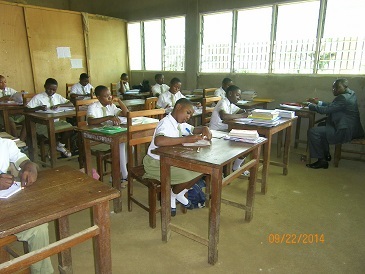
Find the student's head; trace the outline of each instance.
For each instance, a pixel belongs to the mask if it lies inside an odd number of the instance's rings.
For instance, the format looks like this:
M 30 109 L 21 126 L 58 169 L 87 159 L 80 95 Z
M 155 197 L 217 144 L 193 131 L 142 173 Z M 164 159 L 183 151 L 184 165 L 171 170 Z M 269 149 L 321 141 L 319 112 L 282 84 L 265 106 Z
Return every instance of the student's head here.
M 106 86 L 100 85 L 95 88 L 95 95 L 99 101 L 103 106 L 110 105 L 112 104 L 112 99 L 113 99 L 110 91 Z
M 6 78 L 2 75 L 0 75 L 0 89 L 3 90 L 6 88 Z
M 79 82 L 82 86 L 86 86 L 89 82 L 89 78 L 90 78 L 88 74 L 87 73 L 84 73 L 80 74 Z
M 178 123 L 181 123 L 186 122 L 190 119 L 194 112 L 194 110 L 192 102 L 185 98 L 180 98 L 176 103 L 173 110 L 172 115 Z
M 122 74 L 121 75 L 120 79 L 124 82 L 128 82 L 129 80 L 128 74 L 124 73 Z
M 236 103 L 240 100 L 241 92 L 240 88 L 234 85 L 232 85 L 228 87 L 226 91 L 226 97 L 230 102 L 231 103 L 235 104 Z
M 164 83 L 164 75 L 162 74 L 156 74 L 155 77 L 156 84 L 157 82 L 160 86 L 161 85 Z
M 222 82 L 222 86 L 223 90 L 227 91 L 226 90 L 229 86 L 233 85 L 233 81 L 229 78 L 224 78 Z
M 51 96 L 56 93 L 58 86 L 58 82 L 53 78 L 48 78 L 45 82 L 44 86 L 46 94 L 49 96 Z
M 348 80 L 344 78 L 339 78 L 333 83 L 332 87 L 332 91 L 334 96 L 338 96 L 340 94 L 345 93 L 346 90 L 348 86 Z
M 180 79 L 175 77 L 176 78 L 173 78 L 170 82 L 170 87 L 169 91 L 173 94 L 176 94 L 179 90 L 180 92 L 181 87 L 181 83 Z

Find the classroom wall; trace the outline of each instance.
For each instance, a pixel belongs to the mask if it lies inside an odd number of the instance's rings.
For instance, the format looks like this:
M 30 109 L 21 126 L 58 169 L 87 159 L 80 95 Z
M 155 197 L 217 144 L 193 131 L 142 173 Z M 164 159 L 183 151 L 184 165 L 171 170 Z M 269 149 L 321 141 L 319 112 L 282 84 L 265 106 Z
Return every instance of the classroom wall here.
M 45 80 L 50 77 L 55 78 L 59 84 L 58 93 L 65 96 L 65 84 L 78 82 L 79 75 L 84 72 L 88 72 L 91 76 L 91 83 L 95 86 L 102 84 L 108 86 L 119 78 L 121 73 L 128 70 L 126 24 L 124 20 L 91 14 L 10 3 L 0 1 L 0 9 L 3 13 L 0 19 L 0 34 L 1 38 L 0 45 L 0 51 L 2 58 L 0 65 L 0 73 L 7 77 L 8 86 L 12 87 L 18 90 L 25 90 L 29 92 L 42 92 Z

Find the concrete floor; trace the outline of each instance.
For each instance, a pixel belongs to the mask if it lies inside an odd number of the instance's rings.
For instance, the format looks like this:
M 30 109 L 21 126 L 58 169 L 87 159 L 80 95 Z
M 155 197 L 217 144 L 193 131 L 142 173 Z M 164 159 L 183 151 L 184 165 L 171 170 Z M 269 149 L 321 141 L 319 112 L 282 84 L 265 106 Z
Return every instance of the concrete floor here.
M 287 176 L 282 176 L 282 168 L 270 166 L 269 186 L 267 195 L 256 194 L 254 217 L 250 223 L 244 222 L 244 211 L 222 204 L 221 209 L 219 252 L 218 264 L 212 266 L 207 263 L 207 247 L 174 233 L 168 243 L 161 242 L 160 217 L 156 229 L 149 228 L 147 212 L 136 206 L 128 213 L 126 201 L 122 212 L 118 214 L 111 213 L 111 232 L 113 273 L 273 273 L 365 273 L 365 264 L 363 260 L 365 253 L 363 241 L 365 237 L 365 219 L 363 213 L 365 208 L 364 163 L 342 160 L 339 168 L 334 168 L 331 164 L 328 170 L 311 170 L 305 167 L 297 151 L 291 152 L 289 172 Z M 208 208 L 192 210 L 186 214 L 178 213 L 173 222 L 204 236 L 207 236 Z M 74 274 L 94 273 L 92 245 L 89 241 L 72 249 Z M 237 180 L 223 189 L 223 196 L 239 202 L 244 197 L 248 180 Z M 89 211 L 82 211 L 70 217 L 71 231 L 76 232 L 89 225 Z M 281 236 L 288 233 L 288 243 L 271 243 L 270 235 L 277 235 Z M 300 234 L 313 235 L 306 239 L 314 243 L 292 242 L 294 236 L 298 238 Z M 54 227 L 51 222 L 50 227 L 51 242 L 55 240 Z M 55 270 L 57 265 L 57 255 L 52 257 Z M 66 163 L 77 167 L 76 159 Z M 147 196 L 142 188 L 137 188 L 137 192 Z M 126 198 L 126 190 L 121 194 Z

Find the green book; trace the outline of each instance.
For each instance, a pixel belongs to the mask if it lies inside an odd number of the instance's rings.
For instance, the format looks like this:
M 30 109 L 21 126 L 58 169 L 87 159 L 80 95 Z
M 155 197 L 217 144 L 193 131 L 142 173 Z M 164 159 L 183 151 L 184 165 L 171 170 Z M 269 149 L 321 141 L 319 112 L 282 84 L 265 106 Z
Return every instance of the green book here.
M 127 128 L 122 127 L 118 126 L 105 126 L 103 127 L 90 129 L 90 131 L 103 133 L 108 134 L 114 134 L 122 132 L 127 131 Z

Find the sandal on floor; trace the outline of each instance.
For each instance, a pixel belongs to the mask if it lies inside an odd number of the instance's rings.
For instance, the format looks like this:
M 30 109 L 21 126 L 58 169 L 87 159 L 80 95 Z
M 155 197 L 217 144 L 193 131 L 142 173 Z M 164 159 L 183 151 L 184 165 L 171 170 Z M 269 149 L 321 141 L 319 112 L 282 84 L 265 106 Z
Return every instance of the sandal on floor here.
M 176 208 L 171 208 L 171 215 L 172 217 L 176 216 Z

